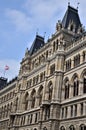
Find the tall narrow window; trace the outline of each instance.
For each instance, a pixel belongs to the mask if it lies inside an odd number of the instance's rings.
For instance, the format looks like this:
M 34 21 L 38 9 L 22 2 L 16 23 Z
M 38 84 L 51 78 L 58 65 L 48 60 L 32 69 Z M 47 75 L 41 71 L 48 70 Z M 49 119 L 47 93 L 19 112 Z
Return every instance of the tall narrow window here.
M 85 60 L 85 52 L 83 52 L 83 63 Z
M 52 100 L 52 96 L 53 86 L 51 81 L 49 84 L 49 96 L 48 100 L 51 101 Z
M 65 99 L 69 98 L 69 81 L 66 81 L 65 86 Z
M 45 120 L 49 119 L 50 117 L 50 107 L 46 107 L 45 110 Z
M 80 124 L 80 130 L 86 130 L 86 125 L 82 124 L 81 126 Z
M 73 117 L 73 106 L 71 106 L 71 117 Z
M 61 113 L 62 116 L 62 120 L 64 117 L 64 108 L 62 108 L 62 115 Z
M 77 96 L 78 94 L 79 86 L 79 82 L 77 76 L 74 80 L 74 84 L 73 85 L 74 89 L 73 96 Z
M 74 113 L 76 117 L 77 115 L 77 105 L 75 105 L 75 113 Z
M 85 74 L 83 81 L 83 93 L 86 93 L 86 76 Z
M 67 116 L 68 108 L 66 106 L 65 111 L 65 118 L 67 118 Z
M 33 89 L 31 97 L 32 101 L 31 108 L 34 108 L 35 107 L 35 103 L 36 91 L 34 90 Z
M 50 66 L 50 75 L 52 75 L 55 71 L 55 64 L 54 64 Z
M 81 115 L 83 115 L 83 103 L 81 103 Z
M 35 124 L 37 122 L 37 118 L 38 114 L 36 112 L 35 117 Z
M 55 41 L 53 44 L 53 53 L 56 49 L 55 48 Z
M 30 125 L 32 122 L 33 115 L 31 113 L 30 120 Z
M 72 124 L 69 128 L 69 130 L 75 130 L 74 126 Z
M 64 126 L 61 126 L 60 130 L 65 130 Z

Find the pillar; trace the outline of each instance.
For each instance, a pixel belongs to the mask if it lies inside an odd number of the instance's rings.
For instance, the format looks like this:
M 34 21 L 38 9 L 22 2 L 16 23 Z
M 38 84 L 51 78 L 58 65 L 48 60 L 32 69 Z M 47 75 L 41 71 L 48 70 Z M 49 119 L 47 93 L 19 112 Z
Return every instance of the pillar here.
M 67 118 L 70 118 L 71 116 L 71 106 L 68 106 L 68 111 Z

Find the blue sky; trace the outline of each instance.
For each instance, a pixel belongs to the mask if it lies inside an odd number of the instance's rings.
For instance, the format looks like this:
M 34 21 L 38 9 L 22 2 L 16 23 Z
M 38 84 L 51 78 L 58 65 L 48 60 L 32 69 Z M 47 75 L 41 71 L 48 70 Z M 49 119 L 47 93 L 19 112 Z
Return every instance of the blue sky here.
M 44 32 L 46 32 L 46 34 L 45 39 L 47 40 L 55 31 L 55 26 L 57 21 L 62 19 L 67 8 L 68 2 L 69 1 L 63 0 L 62 1 L 56 0 L 0 0 L 0 46 L 0 76 L 3 76 L 4 70 L 5 65 L 7 65 L 11 68 L 6 72 L 5 78 L 6 76 L 9 80 L 13 78 L 18 74 L 20 62 L 22 59 L 24 55 L 25 51 L 28 46 L 29 49 L 36 35 L 37 30 L 39 30 L 38 33 L 39 35 L 44 36 Z M 85 25 L 85 23 L 86 17 L 83 15 L 86 14 L 86 7 L 85 9 L 86 1 L 84 0 L 79 0 L 80 3 L 79 8 L 79 13 L 81 18 L 81 22 Z M 71 0 L 70 2 L 72 6 L 77 7 L 77 0 Z

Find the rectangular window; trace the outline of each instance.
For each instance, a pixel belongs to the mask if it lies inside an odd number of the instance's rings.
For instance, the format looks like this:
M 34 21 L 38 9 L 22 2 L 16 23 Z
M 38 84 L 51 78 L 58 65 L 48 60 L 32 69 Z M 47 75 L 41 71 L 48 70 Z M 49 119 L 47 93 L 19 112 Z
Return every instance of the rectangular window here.
M 62 113 L 61 116 L 63 120 L 64 117 L 64 108 L 62 108 Z
M 73 106 L 71 106 L 71 117 L 73 117 Z
M 65 118 L 67 118 L 67 114 L 68 110 L 66 106 L 65 111 Z
M 75 105 L 75 116 L 77 116 L 77 105 Z
M 81 115 L 83 115 L 83 103 L 81 103 Z

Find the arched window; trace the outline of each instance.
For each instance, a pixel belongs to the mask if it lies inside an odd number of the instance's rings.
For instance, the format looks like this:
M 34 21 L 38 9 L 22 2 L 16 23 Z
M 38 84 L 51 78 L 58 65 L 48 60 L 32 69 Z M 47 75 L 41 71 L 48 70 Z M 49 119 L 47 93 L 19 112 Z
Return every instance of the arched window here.
M 83 52 L 83 63 L 85 60 L 85 52 Z
M 56 51 L 58 48 L 58 40 L 57 38 L 56 45 Z
M 53 52 L 56 50 L 55 43 L 54 41 L 53 46 Z
M 69 89 L 70 85 L 69 87 L 69 82 L 70 81 L 66 80 L 65 85 L 65 99 L 69 98 Z
M 52 99 L 52 94 L 53 86 L 52 82 L 49 82 L 48 86 L 49 88 L 49 101 L 53 100 Z
M 73 24 L 71 24 L 70 29 L 70 31 L 73 31 L 74 27 Z
M 60 130 L 65 130 L 64 126 L 61 126 Z
M 45 110 L 45 120 L 49 119 L 50 117 L 50 106 L 47 106 Z
M 83 83 L 83 93 L 86 93 L 86 73 L 84 74 Z
M 33 130 L 38 130 L 36 128 Z
M 47 130 L 46 126 L 45 128 L 44 126 L 43 130 Z
M 27 110 L 28 106 L 28 100 L 29 96 L 27 92 L 25 95 L 25 100 L 24 98 L 25 102 L 25 110 Z
M 77 105 L 75 105 L 75 109 L 74 116 L 77 116 Z
M 74 126 L 72 124 L 69 128 L 69 130 L 75 130 Z
M 70 59 L 66 61 L 66 71 L 67 71 L 71 69 L 71 59 Z
M 48 49 L 46 52 L 46 58 L 48 58 Z
M 32 101 L 31 108 L 34 108 L 35 107 L 35 103 L 36 91 L 34 90 L 33 89 L 31 97 Z
M 83 115 L 83 103 L 81 103 L 81 115 Z
M 73 117 L 73 106 L 71 106 L 71 117 Z
M 40 86 L 38 93 L 39 97 L 39 107 L 42 103 L 42 99 L 43 91 L 43 86 Z
M 82 124 L 80 126 L 80 130 L 86 130 L 86 125 Z
M 73 96 L 78 96 L 79 86 L 79 81 L 77 76 L 75 76 L 73 82 Z

